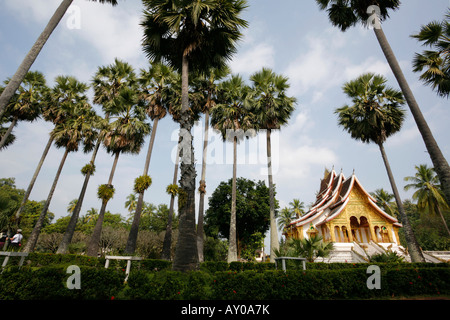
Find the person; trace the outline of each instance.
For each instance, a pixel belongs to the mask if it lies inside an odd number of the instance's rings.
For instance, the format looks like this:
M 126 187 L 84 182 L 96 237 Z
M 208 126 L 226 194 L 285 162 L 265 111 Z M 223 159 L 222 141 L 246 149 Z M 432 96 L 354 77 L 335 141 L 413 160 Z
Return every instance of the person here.
M 20 229 L 18 229 L 16 234 L 11 238 L 9 238 L 10 242 L 10 245 L 13 250 L 17 250 L 20 248 L 22 239 L 23 239 L 22 230 Z M 7 239 L 8 241 L 8 238 Z

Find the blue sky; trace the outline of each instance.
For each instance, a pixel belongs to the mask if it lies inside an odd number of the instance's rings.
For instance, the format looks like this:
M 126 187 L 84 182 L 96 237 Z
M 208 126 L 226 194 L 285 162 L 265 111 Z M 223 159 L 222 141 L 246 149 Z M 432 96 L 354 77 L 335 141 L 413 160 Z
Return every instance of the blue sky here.
M 238 52 L 230 63 L 233 73 L 238 73 L 247 81 L 251 74 L 266 66 L 288 77 L 291 85 L 289 94 L 297 98 L 296 110 L 287 126 L 273 136 L 274 179 L 281 208 L 297 197 L 307 205 L 313 202 L 325 168 L 333 168 L 349 176 L 354 171 L 364 187 L 370 192 L 378 188 L 391 189 L 378 147 L 354 141 L 338 126 L 334 110 L 350 102 L 340 89 L 344 83 L 366 72 L 375 72 L 387 76 L 389 86 L 398 87 L 372 31 L 358 25 L 344 33 L 331 26 L 325 12 L 321 12 L 313 0 L 250 0 L 243 17 L 250 22 L 238 47 Z M 32 69 L 44 72 L 49 85 L 53 85 L 53 79 L 59 75 L 72 75 L 84 82 L 89 82 L 99 66 L 111 64 L 116 57 L 133 65 L 136 71 L 148 65 L 140 46 L 142 31 L 139 26 L 142 9 L 141 1 L 132 0 L 119 1 L 119 6 L 113 7 L 82 0 L 75 0 L 73 10 L 67 13 L 39 56 Z M 410 35 L 419 31 L 420 26 L 434 20 L 441 20 L 450 4 L 448 0 L 407 0 L 382 26 L 429 125 L 446 159 L 450 158 L 449 135 L 450 112 L 448 100 L 437 97 L 433 91 L 418 80 L 419 75 L 412 72 L 411 63 L 414 53 L 424 50 Z M 0 0 L 0 77 L 2 81 L 13 74 L 61 0 Z M 15 177 L 17 187 L 26 189 L 47 141 L 52 126 L 41 120 L 31 123 L 19 123 L 13 132 L 17 137 L 15 144 L 0 153 L 0 177 Z M 412 193 L 403 191 L 404 177 L 415 175 L 414 165 L 432 164 L 409 110 L 405 107 L 408 111 L 406 120 L 401 131 L 387 141 L 385 148 L 403 200 L 411 197 Z M 154 182 L 145 194 L 145 201 L 155 204 L 169 203 L 169 197 L 165 192 L 166 186 L 171 183 L 173 174 L 173 154 L 176 142 L 177 127 L 168 116 L 159 122 L 149 173 Z M 91 155 L 80 153 L 69 154 L 49 209 L 58 217 L 66 215 L 69 202 L 78 197 L 83 181 L 80 170 L 90 159 Z M 127 195 L 131 194 L 134 179 L 142 173 L 148 143 L 148 139 L 139 156 L 121 155 L 113 182 L 117 192 L 106 208 L 127 218 L 128 213 L 124 206 Z M 207 196 L 211 195 L 217 184 L 232 177 L 231 144 L 224 145 L 219 137 L 211 133 L 206 178 Z M 250 179 L 266 181 L 265 135 L 260 135 L 239 148 L 238 176 Z M 90 181 L 81 214 L 92 208 L 100 209 L 100 202 L 96 197 L 96 188 L 107 181 L 113 158 L 101 148 L 96 161 L 97 171 Z M 30 196 L 33 201 L 46 199 L 63 151 L 52 147 Z M 200 179 L 203 118 L 194 129 L 198 177 L 197 184 Z

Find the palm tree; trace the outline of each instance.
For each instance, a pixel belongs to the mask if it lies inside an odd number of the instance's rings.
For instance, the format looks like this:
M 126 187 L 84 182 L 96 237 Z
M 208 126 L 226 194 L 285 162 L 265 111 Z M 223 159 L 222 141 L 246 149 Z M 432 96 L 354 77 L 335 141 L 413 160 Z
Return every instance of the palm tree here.
M 416 192 L 412 195 L 413 199 L 417 201 L 419 212 L 426 213 L 433 215 L 437 213 L 441 218 L 447 232 L 450 237 L 450 232 L 441 209 L 447 210 L 450 209 L 443 195 L 439 185 L 439 182 L 436 176 L 433 168 L 428 168 L 427 165 L 420 165 L 415 167 L 417 171 L 415 176 L 404 177 L 404 181 L 411 181 L 412 183 L 406 185 L 403 189 L 408 190 L 412 188 L 416 189 Z
M 202 167 L 200 185 L 198 190 L 200 194 L 199 203 L 199 207 L 197 223 L 197 244 L 199 259 L 200 263 L 204 261 L 203 253 L 204 243 L 204 231 L 203 227 L 204 215 L 204 200 L 206 192 L 206 163 L 210 116 L 210 110 L 216 105 L 217 101 L 218 85 L 217 81 L 219 81 L 225 77 L 230 73 L 230 67 L 226 66 L 222 68 L 211 68 L 209 71 L 197 76 L 194 81 L 194 91 L 203 93 L 202 98 L 199 102 L 200 104 L 199 108 L 201 112 L 205 114 L 204 135 L 203 144 Z
M 293 201 L 289 203 L 292 209 L 291 209 L 296 218 L 298 218 L 304 214 L 304 202 L 303 202 L 298 199 L 293 199 Z
M 125 203 L 125 208 L 131 213 L 136 210 L 136 203 L 137 205 L 136 194 L 134 193 L 132 193 L 128 195 L 126 199 L 128 200 Z
M 78 82 L 75 78 L 71 77 L 59 76 L 56 80 L 57 86 L 64 90 L 68 90 L 67 95 L 72 99 L 65 99 L 59 107 L 70 110 L 68 113 L 72 115 L 62 123 L 57 124 L 51 133 L 53 139 L 57 148 L 64 148 L 65 151 L 59 166 L 49 193 L 38 220 L 30 236 L 24 249 L 24 253 L 33 251 L 36 244 L 44 221 L 59 178 L 66 159 L 69 153 L 77 151 L 82 142 L 84 152 L 88 152 L 92 150 L 98 133 L 93 125 L 92 121 L 96 119 L 96 114 L 89 104 L 85 94 L 88 88 L 86 84 Z M 59 100 L 55 96 L 54 103 L 57 104 Z
M 273 181 L 272 168 L 271 135 L 271 130 L 280 130 L 281 126 L 286 125 L 293 111 L 296 100 L 294 97 L 287 97 L 287 91 L 289 88 L 288 79 L 282 75 L 278 75 L 268 68 L 263 68 L 262 70 L 253 74 L 250 78 L 253 84 L 250 102 L 253 106 L 253 111 L 255 114 L 259 129 L 266 130 L 268 169 L 268 175 L 270 199 L 270 234 L 271 258 L 273 262 L 274 256 L 274 250 L 279 250 L 279 244 L 275 213 L 275 194 Z
M 237 75 L 232 75 L 230 79 L 223 82 L 220 85 L 219 99 L 220 103 L 215 106 L 211 109 L 211 125 L 217 130 L 221 132 L 223 140 L 233 141 L 233 167 L 232 190 L 230 225 L 228 257 L 228 262 L 237 261 L 236 222 L 236 186 L 237 152 L 237 145 L 238 141 L 243 139 L 245 135 L 249 139 L 249 133 L 254 133 L 254 125 L 255 120 L 253 115 L 245 104 L 249 91 L 249 87 L 245 85 L 243 79 Z
M 74 200 L 70 201 L 69 205 L 67 207 L 67 213 L 68 211 L 69 215 L 72 215 L 73 213 L 75 208 L 78 201 L 78 199 L 72 199 Z
M 296 239 L 291 239 L 290 247 L 291 245 L 293 250 L 293 255 L 298 257 L 298 256 L 306 258 L 308 262 L 313 262 L 319 257 L 325 258 L 331 253 L 334 248 L 333 242 L 326 243 L 321 240 L 323 240 L 321 236 L 314 236 L 310 238 Z
M 81 91 L 77 89 L 74 90 L 76 83 L 73 83 L 73 79 L 69 81 L 72 78 L 66 79 L 63 77 L 57 77 L 55 80 L 56 84 L 53 88 L 44 90 L 44 97 L 42 101 L 42 115 L 45 120 L 53 123 L 55 127 L 62 124 L 67 120 L 72 117 L 72 108 L 64 107 L 72 101 L 76 101 L 80 99 L 79 95 Z M 16 213 L 15 217 L 17 224 L 18 224 L 27 201 L 47 155 L 53 142 L 53 135 L 50 133 L 49 138 L 32 178 L 28 186 L 20 206 Z
M 447 202 L 450 202 L 450 168 L 447 161 L 442 153 L 424 117 L 394 54 L 381 26 L 381 22 L 389 17 L 389 10 L 395 10 L 399 8 L 400 4 L 400 0 L 373 1 L 361 0 L 316 0 L 321 10 L 327 10 L 329 18 L 332 24 L 344 31 L 360 22 L 364 25 L 376 25 L 373 29 L 382 50 L 400 87 L 422 137 L 442 186 Z
M 395 198 L 394 195 L 381 188 L 382 189 L 378 189 L 371 193 L 371 195 L 375 198 L 376 202 L 377 205 L 381 208 L 387 213 L 392 216 L 396 216 L 397 215 L 394 207 L 392 201 Z
M 336 109 L 335 113 L 338 114 L 338 124 L 344 128 L 354 139 L 360 140 L 364 143 L 376 143 L 379 147 L 396 201 L 402 223 L 404 228 L 407 244 L 411 258 L 413 262 L 424 262 L 423 256 L 403 207 L 389 163 L 383 145 L 387 138 L 399 131 L 403 122 L 405 115 L 405 111 L 399 107 L 405 103 L 401 92 L 392 88 L 386 87 L 387 80 L 382 76 L 369 73 L 362 75 L 356 79 L 348 82 L 343 86 L 343 90 L 354 104 L 350 107 L 346 106 Z
M 90 162 L 83 167 L 81 171 L 85 177 L 78 201 L 57 251 L 57 253 L 62 254 L 66 253 L 73 236 L 80 213 L 84 198 L 90 178 L 95 173 L 95 159 L 107 128 L 107 124 L 111 107 L 114 101 L 119 95 L 120 90 L 124 87 L 128 86 L 132 86 L 136 83 L 135 74 L 131 65 L 125 62 L 115 59 L 114 63 L 106 66 L 99 67 L 92 80 L 92 84 L 94 91 L 94 95 L 93 102 L 102 106 L 102 109 L 105 114 L 105 119 L 98 118 L 96 124 L 101 130 L 96 145 L 92 154 Z
M 113 179 L 120 154 L 125 153 L 138 154 L 145 140 L 145 136 L 150 133 L 150 125 L 145 122 L 145 114 L 143 108 L 138 105 L 138 88 L 135 86 L 121 88 L 117 97 L 108 106 L 108 111 L 110 114 L 110 119 L 115 121 L 109 124 L 109 129 L 104 138 L 103 142 L 108 153 L 113 153 L 114 159 L 107 184 L 100 185 L 98 189 L 98 196 L 102 203 L 98 218 L 89 242 L 86 254 L 90 256 L 96 256 L 98 251 L 104 217 L 108 201 L 113 197 L 115 189 L 112 184 Z
M 198 257 L 195 227 L 195 171 L 191 129 L 193 125 L 189 112 L 189 98 L 188 94 L 189 80 L 189 69 L 198 70 L 206 70 L 210 67 L 220 67 L 236 52 L 235 42 L 242 37 L 240 29 L 247 26 L 247 22 L 239 17 L 246 4 L 245 0 L 182 0 L 178 1 L 166 0 L 143 0 L 144 8 L 144 18 L 141 24 L 144 29 L 143 49 L 151 62 L 164 60 L 181 72 L 182 86 L 182 97 L 180 127 L 180 134 L 183 138 L 182 143 L 180 173 L 180 196 L 182 200 L 179 208 L 180 214 L 179 235 L 173 267 L 174 270 L 192 270 L 198 268 Z
M 289 225 L 296 216 L 292 210 L 286 207 L 280 211 L 280 213 L 278 217 L 277 216 L 279 230 L 281 231 Z
M 424 71 L 419 78 L 426 84 L 432 86 L 439 96 L 448 98 L 450 93 L 450 11 L 449 9 L 443 21 L 433 21 L 422 27 L 419 33 L 411 36 L 421 42 L 426 46 L 433 48 L 433 50 L 426 50 L 421 54 L 416 54 L 413 60 L 413 72 L 420 72 Z
M 26 121 L 31 122 L 39 118 L 41 114 L 41 104 L 47 89 L 46 80 L 43 74 L 39 71 L 35 71 L 26 73 L 23 83 L 19 88 L 17 93 L 8 105 L 6 109 L 6 113 L 10 119 L 10 126 L 4 135 L 2 135 L 0 142 L 0 149 L 4 146 L 10 134 L 18 121 Z
M 0 97 L 0 120 L 2 117 L 5 109 L 11 98 L 12 98 L 22 82 L 48 39 L 57 26 L 74 0 L 63 0 L 53 15 L 43 31 L 38 38 L 26 56 L 3 92 Z M 117 5 L 117 0 L 88 0 L 91 1 L 105 3 L 109 3 L 114 6 Z
M 141 98 L 145 106 L 147 115 L 153 120 L 153 126 L 145 163 L 144 168 L 143 176 L 147 176 L 149 168 L 158 122 L 167 115 L 167 87 L 171 82 L 174 75 L 171 68 L 161 63 L 153 64 L 148 70 L 141 70 L 141 75 L 140 80 L 143 91 Z M 134 215 L 125 250 L 126 253 L 131 254 L 135 251 L 140 218 L 142 210 L 145 189 L 141 189 L 142 192 L 138 192 L 138 198 L 136 206 L 136 210 Z

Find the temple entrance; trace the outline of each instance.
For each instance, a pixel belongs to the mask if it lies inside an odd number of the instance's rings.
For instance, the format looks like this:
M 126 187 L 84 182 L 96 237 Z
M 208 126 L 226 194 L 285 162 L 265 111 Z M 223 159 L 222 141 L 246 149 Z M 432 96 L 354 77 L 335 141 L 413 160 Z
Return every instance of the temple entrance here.
M 371 237 L 370 234 L 370 227 L 367 219 L 365 216 L 361 216 L 359 222 L 358 220 L 355 216 L 351 216 L 353 217 L 350 217 L 350 224 L 352 236 L 354 241 L 361 243 L 366 243 L 370 242 Z

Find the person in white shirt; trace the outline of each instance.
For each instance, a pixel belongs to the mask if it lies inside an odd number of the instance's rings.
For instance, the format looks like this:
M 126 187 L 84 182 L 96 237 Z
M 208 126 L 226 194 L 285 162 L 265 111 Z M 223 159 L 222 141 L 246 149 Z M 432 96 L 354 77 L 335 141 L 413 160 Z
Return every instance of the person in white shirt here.
M 22 230 L 20 229 L 18 229 L 16 234 L 11 238 L 9 238 L 11 247 L 13 249 L 17 249 L 20 247 L 22 239 L 23 239 Z M 7 239 L 8 241 L 8 238 Z

